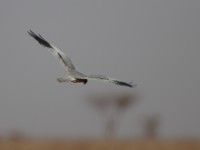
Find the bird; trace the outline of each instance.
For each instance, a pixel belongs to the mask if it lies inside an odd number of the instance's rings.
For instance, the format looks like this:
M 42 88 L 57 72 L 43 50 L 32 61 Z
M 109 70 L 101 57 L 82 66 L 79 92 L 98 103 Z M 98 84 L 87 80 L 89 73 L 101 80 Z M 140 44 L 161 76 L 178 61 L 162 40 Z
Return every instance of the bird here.
M 35 39 L 38 43 L 48 49 L 49 53 L 50 51 L 54 57 L 58 59 L 58 60 L 64 67 L 64 68 L 68 73 L 67 77 L 57 78 L 57 81 L 61 83 L 65 82 L 80 83 L 86 84 L 88 81 L 89 80 L 93 80 L 107 82 L 112 83 L 116 85 L 129 87 L 132 88 L 136 86 L 137 85 L 132 83 L 134 82 L 126 82 L 120 81 L 116 79 L 108 77 L 104 75 L 86 75 L 78 71 L 77 71 L 70 58 L 63 52 L 55 46 L 47 41 L 39 34 L 38 35 L 36 34 L 31 30 L 29 30 L 28 33 L 31 37 Z

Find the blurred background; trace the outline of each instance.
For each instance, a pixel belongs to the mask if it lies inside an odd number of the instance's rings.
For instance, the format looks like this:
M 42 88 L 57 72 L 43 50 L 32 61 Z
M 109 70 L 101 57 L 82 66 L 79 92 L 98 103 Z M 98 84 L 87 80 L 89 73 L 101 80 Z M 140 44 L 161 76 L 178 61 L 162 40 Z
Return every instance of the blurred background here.
M 36 138 L 117 138 L 121 139 L 128 138 L 144 138 L 187 139 L 199 139 L 200 135 L 200 98 L 199 86 L 200 69 L 200 49 L 200 1 L 196 0 L 122 0 L 46 0 L 0 0 L 0 7 L 0 67 L 1 71 L 0 80 L 0 138 L 5 138 L 18 136 Z M 89 81 L 86 85 L 70 83 L 63 84 L 57 83 L 56 78 L 65 76 L 66 72 L 48 51 L 26 34 L 29 29 L 41 35 L 47 40 L 58 47 L 69 56 L 77 69 L 86 74 L 102 74 L 125 81 L 139 84 L 136 88 L 119 87 L 115 85 L 93 81 Z

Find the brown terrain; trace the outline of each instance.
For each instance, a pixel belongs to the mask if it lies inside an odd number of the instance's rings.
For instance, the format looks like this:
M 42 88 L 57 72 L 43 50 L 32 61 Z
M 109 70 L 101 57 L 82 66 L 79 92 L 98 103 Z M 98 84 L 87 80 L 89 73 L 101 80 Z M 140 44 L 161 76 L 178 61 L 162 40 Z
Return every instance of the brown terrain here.
M 49 139 L 32 140 L 12 139 L 1 139 L 0 144 L 0 150 L 200 150 L 200 140 L 163 140 L 141 139 L 119 139 L 113 140 L 115 139 L 106 140 L 96 139 L 88 140 L 90 139 L 76 140 L 69 140 L 59 139 L 61 140 L 55 139 L 57 140 Z

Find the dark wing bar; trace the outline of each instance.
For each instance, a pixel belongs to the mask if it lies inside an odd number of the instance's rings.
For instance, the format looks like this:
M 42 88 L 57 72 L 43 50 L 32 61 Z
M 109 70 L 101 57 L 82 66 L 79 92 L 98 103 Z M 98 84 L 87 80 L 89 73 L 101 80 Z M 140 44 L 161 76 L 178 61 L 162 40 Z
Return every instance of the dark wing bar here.
M 41 35 L 37 35 L 31 30 L 29 30 L 28 33 L 29 35 L 39 42 L 39 44 L 43 45 L 45 47 L 49 48 L 53 48 L 50 44 L 50 43 L 45 40 Z
M 127 86 L 131 88 L 135 87 L 137 85 L 133 85 L 133 84 L 120 81 L 115 81 L 117 80 L 113 81 L 116 85 Z

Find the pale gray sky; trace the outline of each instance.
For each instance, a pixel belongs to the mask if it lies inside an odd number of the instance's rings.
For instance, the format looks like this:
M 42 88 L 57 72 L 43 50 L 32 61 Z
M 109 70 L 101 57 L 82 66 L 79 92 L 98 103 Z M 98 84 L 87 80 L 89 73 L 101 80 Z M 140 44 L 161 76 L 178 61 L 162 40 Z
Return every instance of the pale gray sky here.
M 103 136 L 103 127 L 100 115 L 85 103 L 86 95 L 95 91 L 122 91 L 131 92 L 137 90 L 142 95 L 141 102 L 133 109 L 128 110 L 121 121 L 117 136 L 122 137 L 139 136 L 143 134 L 137 118 L 144 114 L 150 114 L 159 113 L 162 117 L 162 123 L 160 127 L 160 136 L 165 137 L 200 137 L 200 87 L 200 72 L 199 68 L 200 64 L 200 1 L 194 0 L 100 0 L 0 0 L 0 43 L 1 47 L 0 56 L 0 67 L 1 71 L 0 80 L 0 134 L 5 135 L 13 129 L 18 129 L 33 136 L 50 136 L 55 135 L 66 136 L 86 136 L 99 137 Z M 92 81 L 86 85 L 78 84 L 58 84 L 56 78 L 65 76 L 65 71 L 49 52 L 33 40 L 26 32 L 30 29 L 39 33 L 70 56 L 77 69 L 86 74 L 103 74 L 126 81 L 133 81 L 138 84 L 137 88 L 133 89 Z

